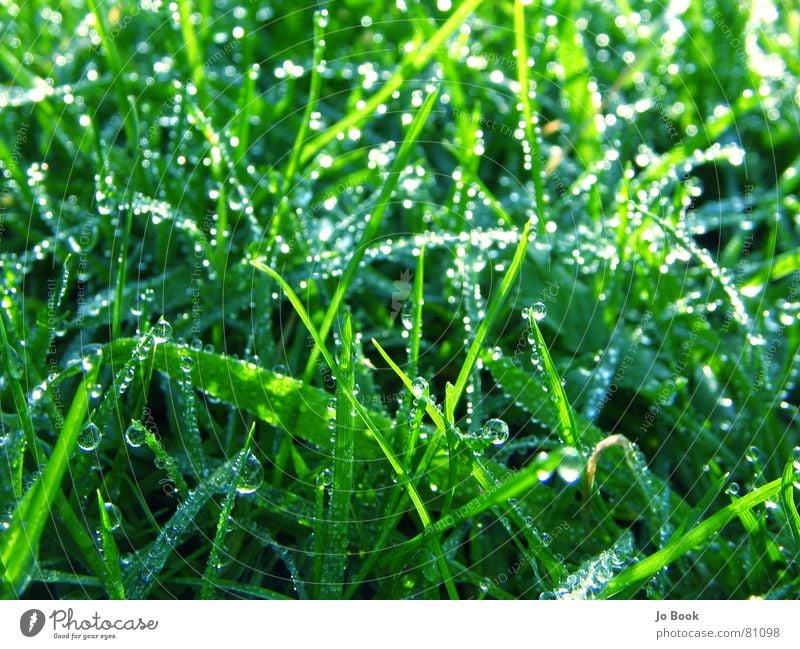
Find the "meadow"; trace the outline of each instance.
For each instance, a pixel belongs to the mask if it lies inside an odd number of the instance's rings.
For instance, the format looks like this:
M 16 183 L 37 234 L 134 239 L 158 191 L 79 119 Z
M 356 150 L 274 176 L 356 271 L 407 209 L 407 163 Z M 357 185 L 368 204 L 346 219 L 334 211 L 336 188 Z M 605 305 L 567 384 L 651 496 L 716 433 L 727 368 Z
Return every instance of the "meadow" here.
M 314 4 L 241 0 L 4 0 L 0 9 L 0 367 L 0 594 L 3 598 L 110 599 L 794 599 L 800 596 L 800 451 L 799 401 L 800 239 L 800 11 L 794 2 L 705 0 L 339 0 Z

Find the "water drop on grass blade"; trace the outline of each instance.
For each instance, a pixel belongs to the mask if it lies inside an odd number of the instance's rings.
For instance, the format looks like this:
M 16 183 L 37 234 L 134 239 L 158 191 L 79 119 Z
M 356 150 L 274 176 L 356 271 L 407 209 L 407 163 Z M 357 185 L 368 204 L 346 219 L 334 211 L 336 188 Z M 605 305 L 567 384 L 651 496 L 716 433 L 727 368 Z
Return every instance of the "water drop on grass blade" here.
M 565 448 L 563 452 L 563 456 L 560 463 L 557 468 L 557 473 L 564 481 L 570 484 L 574 483 L 579 479 L 583 466 L 583 461 L 578 451 L 572 448 Z
M 97 450 L 102 438 L 102 434 L 98 426 L 91 422 L 88 422 L 84 427 L 77 441 L 77 444 L 80 449 L 85 452 L 91 452 Z
M 132 424 L 126 429 L 125 436 L 125 442 L 132 448 L 139 448 L 144 444 L 145 438 L 145 432 L 134 424 Z
M 260 462 L 252 453 L 248 453 L 239 470 L 238 479 L 236 489 L 238 494 L 243 495 L 254 493 L 261 485 L 264 479 L 264 469 Z

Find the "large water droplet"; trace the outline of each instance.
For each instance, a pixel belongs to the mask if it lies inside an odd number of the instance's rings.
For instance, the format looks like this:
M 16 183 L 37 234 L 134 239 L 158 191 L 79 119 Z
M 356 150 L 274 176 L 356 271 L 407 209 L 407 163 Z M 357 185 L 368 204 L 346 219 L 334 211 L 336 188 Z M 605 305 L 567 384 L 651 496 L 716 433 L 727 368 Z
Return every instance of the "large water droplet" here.
M 162 317 L 154 326 L 152 331 L 153 335 L 153 339 L 156 344 L 161 344 L 169 341 L 172 335 L 172 326 Z
M 93 422 L 87 422 L 77 440 L 77 444 L 80 449 L 85 452 L 91 452 L 97 449 L 102 439 L 102 434 L 99 428 Z
M 114 504 L 111 502 L 105 502 L 103 507 L 109 520 L 109 528 L 112 532 L 116 530 L 121 526 L 122 517 L 120 509 Z
M 485 438 L 493 444 L 498 445 L 505 443 L 509 436 L 509 428 L 506 422 L 500 419 L 494 418 L 486 422 L 483 427 L 482 433 Z
M 412 388 L 411 386 L 412 393 L 417 400 L 423 397 L 427 391 L 429 387 L 429 383 L 425 378 L 421 377 L 416 377 L 412 382 Z
M 557 468 L 558 475 L 566 482 L 571 484 L 575 482 L 579 479 L 583 466 L 583 462 L 579 453 L 576 449 L 568 447 L 564 449 L 562 458 Z
M 738 496 L 739 492 L 740 492 L 740 488 L 739 484 L 735 482 L 731 482 L 726 489 L 725 493 L 730 496 Z
M 536 321 L 541 321 L 546 317 L 547 313 L 547 308 L 545 304 L 541 301 L 537 301 L 531 308 L 530 313 Z
M 144 444 L 145 440 L 145 432 L 141 427 L 131 424 L 127 429 L 125 433 L 125 442 L 132 448 L 138 448 Z
M 254 493 L 261 485 L 264 479 L 264 470 L 262 465 L 251 451 L 244 460 L 239 470 L 236 488 L 238 494 L 243 495 Z

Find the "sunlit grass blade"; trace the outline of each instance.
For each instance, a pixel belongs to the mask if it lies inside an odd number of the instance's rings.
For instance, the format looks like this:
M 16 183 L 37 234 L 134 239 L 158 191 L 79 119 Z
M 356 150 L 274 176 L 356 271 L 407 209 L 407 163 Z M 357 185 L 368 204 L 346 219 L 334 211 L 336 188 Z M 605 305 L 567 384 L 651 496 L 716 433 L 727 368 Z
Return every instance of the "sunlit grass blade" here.
M 97 499 L 100 522 L 99 538 L 102 551 L 102 558 L 105 565 L 105 586 L 110 599 L 125 600 L 125 593 L 122 578 L 120 563 L 120 552 L 113 534 L 114 525 L 119 525 L 119 521 L 112 522 L 112 516 L 107 509 L 107 505 L 98 489 Z
M 0 562 L 4 570 L 2 588 L 3 597 L 15 597 L 21 594 L 30 578 L 37 556 L 40 539 L 60 491 L 63 477 L 82 430 L 88 407 L 89 385 L 94 384 L 99 365 L 89 372 L 78 387 L 56 444 L 41 475 L 28 490 L 14 513 L 8 529 L 0 541 Z
M 648 578 L 692 550 L 706 542 L 742 512 L 747 511 L 760 504 L 775 497 L 781 490 L 781 480 L 777 479 L 749 493 L 711 516 L 679 538 L 672 540 L 662 549 L 631 566 L 611 581 L 603 592 L 604 597 L 608 598 L 625 591 L 629 596 L 633 594 L 631 590 L 640 588 Z
M 417 144 L 418 139 L 436 102 L 439 91 L 437 88 L 430 92 L 411 123 L 383 184 L 359 241 L 355 244 L 353 253 L 337 283 L 319 328 L 320 340 L 325 341 L 343 300 L 354 279 L 360 265 L 367 251 L 367 247 L 375 238 L 381 225 L 384 213 L 389 205 L 392 194 L 410 158 L 412 150 Z M 303 377 L 304 382 L 309 383 L 320 352 L 318 346 L 311 351 Z
M 306 145 L 302 153 L 301 161 L 305 161 L 317 153 L 327 144 L 352 127 L 373 115 L 379 106 L 384 103 L 416 73 L 420 71 L 435 55 L 445 42 L 461 25 L 480 4 L 483 0 L 464 0 L 435 34 L 418 49 L 412 49 L 401 62 L 387 82 L 358 109 L 347 113 L 344 117 Z
M 781 505 L 788 524 L 790 528 L 795 545 L 795 557 L 800 556 L 800 516 L 794 499 L 800 477 L 800 458 L 796 458 L 786 464 L 781 480 L 780 493 Z

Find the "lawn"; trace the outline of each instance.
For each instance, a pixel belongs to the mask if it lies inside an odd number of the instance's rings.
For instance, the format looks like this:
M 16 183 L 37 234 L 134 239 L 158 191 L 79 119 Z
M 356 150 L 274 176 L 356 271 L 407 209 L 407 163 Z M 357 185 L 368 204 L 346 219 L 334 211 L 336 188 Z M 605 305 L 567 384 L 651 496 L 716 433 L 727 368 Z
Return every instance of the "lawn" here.
M 0 345 L 0 594 L 3 598 L 528 599 L 794 599 L 800 597 L 800 442 L 798 373 L 800 340 L 800 11 L 792 2 L 597 0 L 338 0 L 313 4 L 217 0 L 7 1 L 0 7 Z

